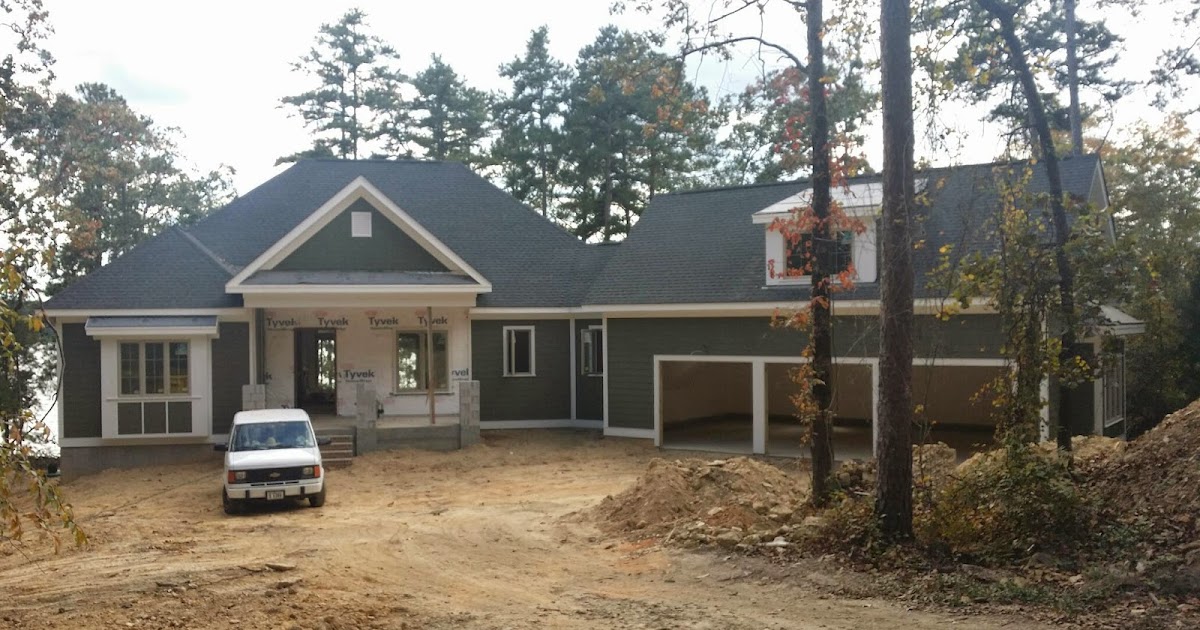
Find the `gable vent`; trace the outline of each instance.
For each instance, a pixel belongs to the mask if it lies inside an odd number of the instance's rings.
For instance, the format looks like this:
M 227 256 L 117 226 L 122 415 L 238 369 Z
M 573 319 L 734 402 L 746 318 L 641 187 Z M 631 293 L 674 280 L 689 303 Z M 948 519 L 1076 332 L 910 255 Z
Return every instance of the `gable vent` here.
M 351 236 L 355 238 L 370 238 L 372 235 L 372 212 L 357 212 L 351 212 Z

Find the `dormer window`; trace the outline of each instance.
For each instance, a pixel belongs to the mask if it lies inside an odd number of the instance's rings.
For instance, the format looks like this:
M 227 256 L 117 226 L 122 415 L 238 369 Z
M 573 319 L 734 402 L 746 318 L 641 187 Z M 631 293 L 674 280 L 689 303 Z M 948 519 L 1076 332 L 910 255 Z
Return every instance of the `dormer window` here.
M 815 255 L 813 248 L 813 236 L 810 232 L 802 235 L 795 243 L 789 244 L 784 274 L 789 277 L 800 277 L 810 275 L 812 256 Z M 854 234 L 850 231 L 842 231 L 837 234 L 834 249 L 835 268 L 828 273 L 841 273 L 849 268 L 853 260 L 853 252 Z
M 834 248 L 836 267 L 831 273 L 839 273 L 853 267 L 855 283 L 872 283 L 877 281 L 876 222 L 882 198 L 882 185 L 878 182 L 862 182 L 834 188 L 831 192 L 834 201 L 838 203 L 846 216 L 862 224 L 863 232 L 844 230 L 837 232 Z M 764 228 L 764 282 L 766 286 L 808 285 L 811 281 L 809 260 L 813 242 L 811 234 L 804 235 L 794 243 L 789 242 L 780 229 L 773 229 L 777 221 L 788 221 L 796 209 L 811 204 L 811 190 L 803 190 L 755 212 L 751 220 Z M 918 182 L 919 189 L 924 182 Z

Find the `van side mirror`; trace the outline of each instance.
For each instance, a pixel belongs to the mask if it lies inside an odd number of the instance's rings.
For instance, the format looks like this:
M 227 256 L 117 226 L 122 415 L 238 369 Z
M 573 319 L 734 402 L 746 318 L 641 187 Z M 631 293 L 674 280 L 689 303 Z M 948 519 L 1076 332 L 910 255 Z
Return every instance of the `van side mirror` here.
M 213 444 L 213 450 L 219 452 L 228 452 L 228 445 L 224 443 Z
M 317 439 L 317 446 L 327 446 L 332 444 L 332 438 L 328 437 L 321 437 Z

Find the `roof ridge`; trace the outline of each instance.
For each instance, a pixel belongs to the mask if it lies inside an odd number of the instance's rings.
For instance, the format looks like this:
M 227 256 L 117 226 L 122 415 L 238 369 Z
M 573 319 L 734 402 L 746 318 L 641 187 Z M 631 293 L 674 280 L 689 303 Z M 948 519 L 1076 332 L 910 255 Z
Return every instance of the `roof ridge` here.
M 663 193 L 658 196 L 674 196 L 770 187 L 774 186 L 803 185 L 811 182 L 811 178 L 798 178 L 784 181 L 767 182 L 696 188 Z M 988 162 L 968 164 L 956 164 L 916 169 L 913 175 L 931 174 L 965 168 L 992 168 L 1006 166 L 1015 166 L 1028 163 L 1032 158 L 1025 159 L 995 160 Z M 1059 163 L 1078 159 L 1099 159 L 1099 155 L 1093 152 L 1080 155 L 1058 156 Z M 865 173 L 846 178 L 850 181 L 878 178 L 882 178 L 882 172 L 875 173 Z
M 301 158 L 292 164 L 298 164 L 302 162 L 321 162 L 344 163 L 377 163 L 410 164 L 438 165 L 443 164 L 457 164 L 465 166 L 462 162 L 450 160 L 423 159 L 413 158 L 341 158 L 319 157 L 310 157 L 308 158 Z
M 171 227 L 187 240 L 191 244 L 213 262 L 223 270 L 233 276 L 237 274 L 238 270 L 227 262 L 206 246 L 195 236 L 187 231 L 181 226 L 175 225 Z

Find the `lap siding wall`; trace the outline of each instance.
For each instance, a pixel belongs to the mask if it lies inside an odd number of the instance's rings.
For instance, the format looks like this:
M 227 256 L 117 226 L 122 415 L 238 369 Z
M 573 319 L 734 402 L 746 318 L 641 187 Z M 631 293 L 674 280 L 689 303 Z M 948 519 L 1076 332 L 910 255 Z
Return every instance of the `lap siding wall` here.
M 747 318 L 611 318 L 607 320 L 609 411 L 608 426 L 614 428 L 653 429 L 653 356 L 658 355 L 708 355 L 797 357 L 806 343 L 803 333 L 772 327 L 769 317 Z M 973 315 L 955 318 L 944 322 L 928 317 L 918 317 L 914 338 L 915 356 L 921 358 L 996 358 L 1003 339 L 997 316 Z M 876 357 L 879 349 L 879 329 L 877 316 L 848 316 L 834 318 L 834 352 L 836 357 Z
M 565 319 L 553 320 L 476 320 L 472 322 L 471 338 L 474 379 L 480 382 L 480 421 L 551 420 L 569 419 L 571 411 L 570 362 L 571 340 L 570 320 Z M 503 375 L 503 330 L 505 326 L 534 326 L 535 376 L 507 377 Z

